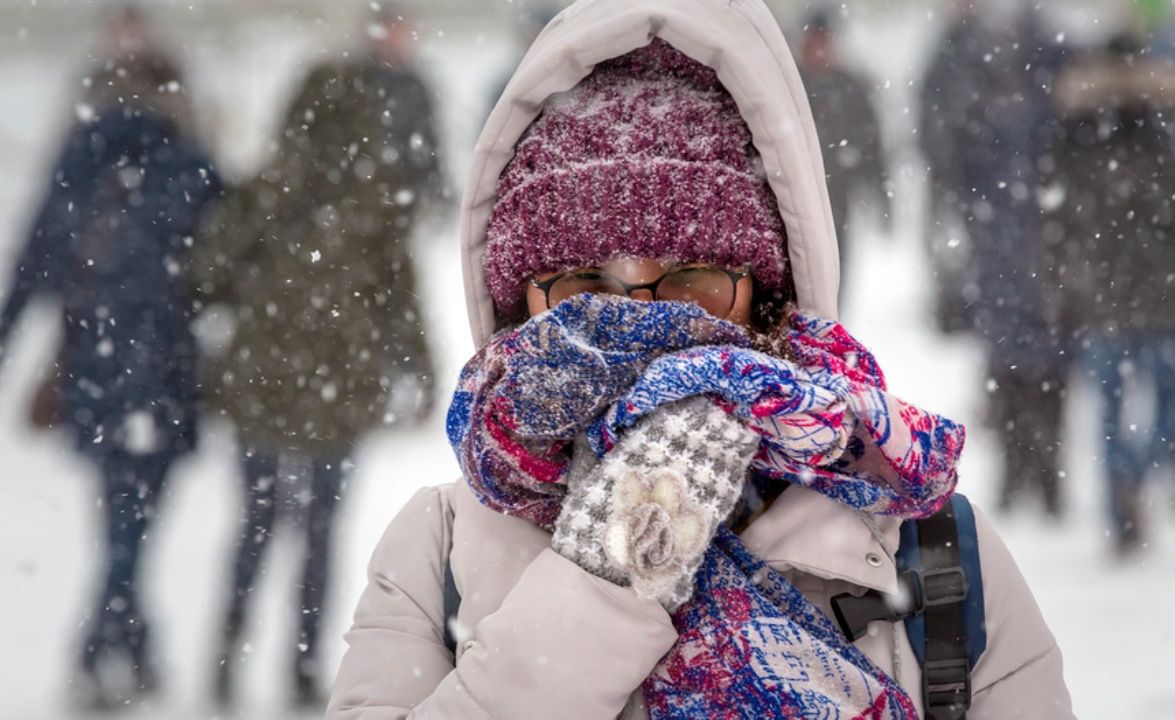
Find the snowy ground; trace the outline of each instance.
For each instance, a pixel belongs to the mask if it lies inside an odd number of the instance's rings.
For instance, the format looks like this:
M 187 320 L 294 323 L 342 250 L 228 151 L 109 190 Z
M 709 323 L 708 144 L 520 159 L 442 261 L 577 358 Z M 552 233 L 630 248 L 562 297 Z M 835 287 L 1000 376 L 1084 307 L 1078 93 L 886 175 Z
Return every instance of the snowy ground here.
M 1067 676 L 1080 718 L 1175 718 L 1175 689 L 1168 649 L 1175 643 L 1175 616 L 1168 611 L 1175 563 L 1175 515 L 1171 477 L 1152 485 L 1152 548 L 1126 567 L 1111 564 L 1104 537 L 1092 394 L 1080 387 L 1071 401 L 1068 450 L 1070 513 L 1062 523 L 1044 523 L 1032 507 L 995 519 L 1023 569 L 1065 653 Z M 37 370 L 47 362 L 53 347 L 51 310 L 42 306 L 29 314 L 0 377 L 0 679 L 0 720 L 72 717 L 63 692 L 75 651 L 80 613 L 88 607 L 99 560 L 94 471 L 73 457 L 61 437 L 31 432 L 22 422 Z M 130 711 L 141 718 L 210 718 L 218 715 L 207 698 L 219 612 L 224 600 L 228 555 L 239 498 L 230 427 L 207 424 L 200 452 L 186 459 L 172 474 L 162 516 L 147 548 L 143 592 L 155 619 L 166 689 L 155 705 Z M 992 505 L 999 457 L 982 423 L 983 382 L 979 347 L 964 341 L 944 341 L 929 330 L 926 265 L 914 232 L 898 232 L 899 240 L 863 237 L 850 286 L 845 322 L 877 353 L 897 394 L 964 421 L 970 427 L 961 488 L 983 507 Z M 339 526 L 335 589 L 327 623 L 328 660 L 333 667 L 343 651 L 341 636 L 363 582 L 363 566 L 383 527 L 418 486 L 452 480 L 458 472 L 437 417 L 426 430 L 376 433 L 363 445 Z M 47 57 L 28 57 L 0 65 L 0 136 L 8 149 L 0 173 L 0 274 L 6 273 L 14 247 L 21 241 L 68 100 L 64 89 L 72 68 L 65 60 Z M 242 706 L 232 714 L 247 718 L 285 718 L 284 693 L 294 615 L 292 584 L 299 549 L 291 533 L 270 560 L 254 618 L 252 651 L 244 665 Z M 470 350 L 462 303 L 450 293 L 460 275 L 454 230 L 450 228 L 432 235 L 419 252 L 437 345 L 449 386 Z M 432 69 L 453 104 L 446 109 L 453 146 L 467 149 L 484 110 L 484 87 L 509 51 L 468 41 Z M 279 87 L 290 75 L 240 55 L 228 96 L 240 99 L 255 117 L 239 119 L 238 136 L 267 124 L 252 86 Z M 898 231 L 915 229 L 916 201 L 903 209 Z M 918 191 L 912 176 L 903 176 L 907 191 Z

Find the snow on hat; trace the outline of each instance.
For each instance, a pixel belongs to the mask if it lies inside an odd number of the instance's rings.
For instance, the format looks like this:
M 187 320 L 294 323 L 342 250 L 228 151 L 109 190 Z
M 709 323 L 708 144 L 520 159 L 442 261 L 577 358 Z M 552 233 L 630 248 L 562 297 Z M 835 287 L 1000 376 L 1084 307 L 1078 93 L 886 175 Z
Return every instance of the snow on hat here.
M 622 255 L 750 267 L 758 287 L 772 289 L 784 285 L 786 255 L 784 226 L 747 126 L 714 72 L 656 38 L 649 46 L 598 65 L 591 75 L 571 90 L 552 97 L 516 146 L 516 153 L 498 181 L 498 199 L 488 225 L 485 280 L 500 315 L 513 318 L 522 312 L 526 281 L 535 276 L 569 268 L 599 264 Z

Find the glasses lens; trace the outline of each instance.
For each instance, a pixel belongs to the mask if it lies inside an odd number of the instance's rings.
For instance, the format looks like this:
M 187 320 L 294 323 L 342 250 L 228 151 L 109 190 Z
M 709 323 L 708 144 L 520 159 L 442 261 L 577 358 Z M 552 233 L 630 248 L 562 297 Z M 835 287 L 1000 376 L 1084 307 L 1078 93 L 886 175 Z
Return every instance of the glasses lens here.
M 548 306 L 553 307 L 572 296 L 587 293 L 614 295 L 626 295 L 625 289 L 617 280 L 597 269 L 584 269 L 569 272 L 558 279 L 550 288 L 548 295 Z
M 712 315 L 721 318 L 728 314 L 733 306 L 735 297 L 735 282 L 725 271 L 712 267 L 701 266 L 680 268 L 668 273 L 658 286 L 657 300 L 675 301 L 695 303 Z

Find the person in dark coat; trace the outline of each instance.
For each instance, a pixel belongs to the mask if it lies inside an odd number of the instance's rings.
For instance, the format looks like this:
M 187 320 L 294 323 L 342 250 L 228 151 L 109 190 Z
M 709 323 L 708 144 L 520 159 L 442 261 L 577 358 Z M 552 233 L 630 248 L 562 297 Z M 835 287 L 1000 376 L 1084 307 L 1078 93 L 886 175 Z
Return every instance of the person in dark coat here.
M 137 578 L 141 543 L 157 511 L 157 503 L 169 466 L 194 445 L 196 433 L 195 346 L 189 327 L 192 305 L 181 273 L 202 207 L 219 187 L 208 157 L 167 118 L 127 106 L 107 108 L 91 121 L 77 124 L 70 133 L 33 231 L 16 264 L 16 272 L 0 316 L 0 347 L 30 299 L 37 294 L 53 295 L 63 302 L 64 336 L 56 366 L 56 424 L 72 433 L 78 451 L 100 467 L 107 556 L 98 600 L 91 616 L 76 681 L 80 700 L 89 706 L 121 703 L 135 691 L 152 689 L 156 681 L 148 649 L 149 627 L 138 599 Z M 135 680 L 133 688 L 105 687 L 99 666 L 128 660 Z
M 1142 484 L 1148 465 L 1171 459 L 1171 367 L 1175 362 L 1172 339 L 1175 335 L 1175 298 L 1171 280 L 1175 275 L 1175 208 L 1170 191 L 1175 181 L 1175 146 L 1166 118 L 1175 108 L 1168 94 L 1175 85 L 1175 64 L 1150 58 L 1137 38 L 1122 34 L 1102 50 L 1071 64 L 1059 77 L 1054 98 L 1063 119 L 1051 154 L 1056 164 L 1054 183 L 1059 201 L 1047 231 L 1059 248 L 1057 265 L 1050 282 L 1062 290 L 1062 326 L 1075 341 L 1087 372 L 1102 394 L 1101 434 L 1105 440 L 1103 456 L 1114 542 L 1118 553 L 1128 553 L 1142 546 Z M 1157 390 L 1154 433 L 1127 429 L 1125 390 L 1130 379 L 1144 379 Z
M 412 31 L 399 13 L 387 11 L 376 25 L 370 54 L 313 68 L 288 109 L 278 155 L 255 179 L 232 192 L 201 233 L 205 241 L 192 275 L 203 302 L 227 304 L 237 323 L 228 352 L 210 362 L 207 391 L 210 403 L 232 419 L 239 431 L 245 495 L 216 672 L 215 694 L 228 703 L 249 602 L 277 519 L 280 486 L 290 477 L 309 484 L 304 506 L 291 509 L 305 515 L 306 557 L 301 578 L 297 637 L 289 645 L 296 705 L 321 705 L 320 624 L 328 586 L 331 539 L 337 503 L 344 492 L 344 466 L 359 436 L 394 420 L 388 402 L 410 385 L 422 396 L 408 421 L 427 415 L 433 401 L 433 362 L 424 337 L 411 244 L 413 229 L 430 204 L 438 203 L 444 184 L 438 160 L 432 94 L 411 61 Z
M 1068 367 L 1056 326 L 1057 293 L 1040 279 L 1051 263 L 1050 249 L 1042 236 L 1036 190 L 1052 117 L 1046 94 L 1058 61 L 1056 49 L 1039 37 L 1035 15 L 1026 8 L 997 13 L 998 7 L 978 4 L 961 15 L 945 41 L 952 49 L 939 55 L 923 86 L 923 106 L 933 117 L 922 128 L 929 153 L 935 212 L 957 213 L 964 225 L 970 252 L 966 278 L 951 279 L 954 287 L 971 285 L 965 317 L 987 345 L 990 419 L 1005 451 L 999 505 L 1009 509 L 1029 490 L 1042 494 L 1046 511 L 1052 516 L 1062 512 L 1059 459 L 1061 416 Z M 943 293 L 939 299 L 957 302 Z
M 971 84 L 975 79 L 971 69 L 983 59 L 982 35 L 969 3 L 957 0 L 945 10 L 949 17 L 947 30 L 934 52 L 920 88 L 919 146 L 926 164 L 929 208 L 926 217 L 925 239 L 934 277 L 934 308 L 936 325 L 942 333 L 956 333 L 974 329 L 973 304 L 979 293 L 970 265 L 970 251 L 964 222 L 968 187 L 958 160 L 958 143 L 966 141 L 968 115 L 978 89 Z
M 63 339 L 50 377 L 37 394 L 34 422 L 56 425 L 72 434 L 78 451 L 98 466 L 103 482 L 99 505 L 103 513 L 105 553 L 96 607 L 88 618 L 78 671 L 72 681 L 76 701 L 97 708 L 121 705 L 156 686 L 157 679 L 149 648 L 150 630 L 138 598 L 140 548 L 154 518 L 168 469 L 178 457 L 192 449 L 196 438 L 196 353 L 189 327 L 193 309 L 183 270 L 202 208 L 221 187 L 208 155 L 190 134 L 190 109 L 180 69 L 153 40 L 143 14 L 131 4 L 112 14 L 98 62 L 84 74 L 78 107 L 79 121 L 69 130 L 48 191 L 20 256 L 0 314 L 0 352 L 24 308 L 35 295 L 53 296 L 62 303 Z
M 847 274 L 851 262 L 850 219 L 863 214 L 879 218 L 887 231 L 891 224 L 892 210 L 880 126 L 869 83 L 842 63 L 836 51 L 833 18 L 826 12 L 818 12 L 806 23 L 799 59 L 801 73 L 809 98 L 821 144 L 835 226 L 837 230 L 842 275 Z

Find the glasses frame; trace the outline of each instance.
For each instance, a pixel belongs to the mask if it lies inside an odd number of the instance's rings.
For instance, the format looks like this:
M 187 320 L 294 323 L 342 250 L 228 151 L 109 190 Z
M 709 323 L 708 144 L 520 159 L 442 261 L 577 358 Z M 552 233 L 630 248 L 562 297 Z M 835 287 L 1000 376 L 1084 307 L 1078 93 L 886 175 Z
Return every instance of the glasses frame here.
M 542 281 L 535 278 L 530 279 L 530 285 L 543 291 L 545 308 L 551 309 L 549 294 L 550 290 L 556 282 L 568 275 L 589 270 L 596 270 L 601 275 L 609 278 L 623 288 L 627 297 L 631 298 L 634 291 L 641 290 L 649 290 L 655 300 L 657 299 L 657 289 L 667 276 L 679 271 L 696 268 L 717 270 L 724 273 L 731 280 L 734 293 L 731 303 L 731 307 L 726 310 L 728 315 L 737 300 L 738 282 L 751 275 L 751 267 L 741 267 L 737 269 L 731 269 L 716 265 L 702 263 L 673 266 L 653 281 L 645 283 L 628 283 L 596 266 L 585 266 L 564 271 Z

